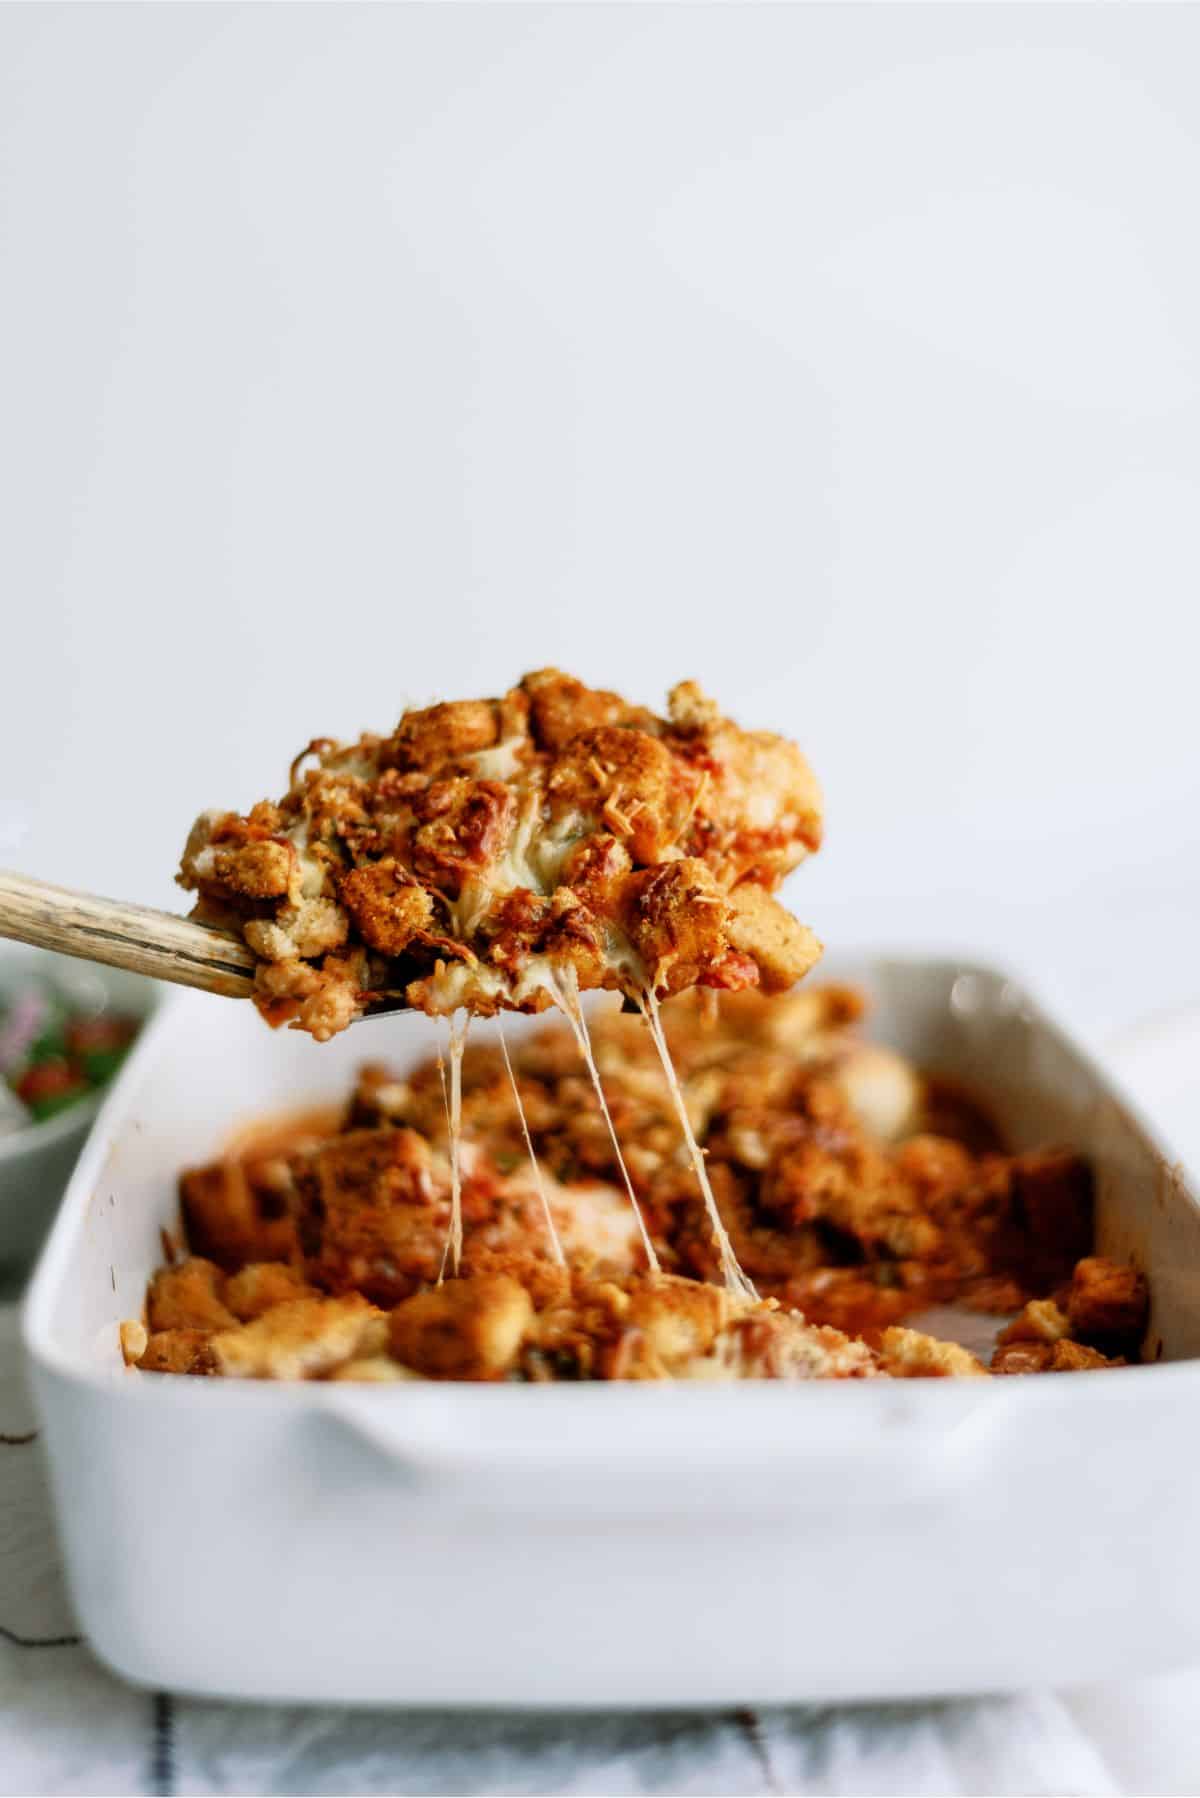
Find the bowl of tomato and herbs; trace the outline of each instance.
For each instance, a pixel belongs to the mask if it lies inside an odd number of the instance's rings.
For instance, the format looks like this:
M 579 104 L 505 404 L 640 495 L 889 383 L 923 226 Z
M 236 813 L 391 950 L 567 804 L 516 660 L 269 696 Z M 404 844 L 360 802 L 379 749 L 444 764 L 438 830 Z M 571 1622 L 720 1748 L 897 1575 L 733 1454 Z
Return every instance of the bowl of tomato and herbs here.
M 140 1028 L 140 1020 L 129 1015 L 102 1013 L 98 1015 L 68 1015 L 44 1033 L 22 1065 L 9 1078 L 9 1086 L 34 1123 L 44 1122 L 94 1093 L 111 1079 L 122 1063 Z
M 157 998 L 157 984 L 119 970 L 95 967 L 16 945 L 0 944 L 0 1290 L 19 1280 L 40 1245 L 106 1089 L 132 1047 Z

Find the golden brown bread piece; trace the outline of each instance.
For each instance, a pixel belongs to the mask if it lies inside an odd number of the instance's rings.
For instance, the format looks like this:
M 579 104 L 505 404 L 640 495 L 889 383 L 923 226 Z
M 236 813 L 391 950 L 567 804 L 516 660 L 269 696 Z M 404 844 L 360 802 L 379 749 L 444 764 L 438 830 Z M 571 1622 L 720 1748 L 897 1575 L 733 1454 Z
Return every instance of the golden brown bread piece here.
M 956 1343 L 946 1341 L 900 1326 L 891 1326 L 882 1332 L 879 1361 L 885 1371 L 895 1378 L 930 1377 L 970 1377 L 987 1376 L 988 1370 L 976 1357 Z
M 714 877 L 699 858 L 685 858 L 631 875 L 623 889 L 621 916 L 629 941 L 649 975 L 655 992 L 669 994 L 694 985 L 705 967 L 716 969 L 727 961 L 730 944 L 729 925 L 733 913 Z M 734 964 L 736 972 L 742 971 L 740 962 Z
M 350 1359 L 378 1351 L 383 1345 L 386 1333 L 383 1315 L 357 1292 L 335 1298 L 321 1297 L 290 1299 L 273 1305 L 252 1322 L 217 1332 L 209 1339 L 208 1350 L 217 1372 L 232 1378 L 306 1379 L 326 1374 Z
M 433 769 L 495 745 L 499 741 L 500 719 L 498 708 L 492 702 L 480 700 L 443 703 L 406 713 L 384 750 L 381 759 L 385 766 L 407 771 Z
M 223 1300 L 223 1276 L 216 1264 L 198 1257 L 191 1257 L 178 1265 L 161 1268 L 152 1279 L 147 1298 L 147 1323 L 152 1332 L 199 1329 L 212 1330 L 232 1325 L 236 1319 Z
M 998 1375 L 1014 1375 L 1031 1373 L 1088 1371 L 1124 1365 L 1124 1361 L 1107 1358 L 1095 1349 L 1065 1338 L 1053 1342 L 1025 1340 L 1017 1340 L 998 1346 L 992 1358 L 991 1371 Z
M 390 1351 L 397 1361 L 431 1379 L 499 1380 L 514 1368 L 526 1332 L 534 1317 L 533 1304 L 525 1288 L 506 1275 L 455 1280 L 423 1292 L 397 1306 L 388 1317 Z
M 665 1377 L 684 1371 L 695 1361 L 708 1355 L 718 1336 L 737 1309 L 722 1286 L 671 1280 L 637 1285 L 628 1296 L 628 1304 L 613 1306 L 620 1323 L 609 1377 Z
M 224 1301 L 234 1320 L 245 1323 L 252 1321 L 277 1304 L 303 1297 L 317 1296 L 315 1290 L 297 1269 L 282 1262 L 250 1263 L 227 1278 L 224 1285 Z
M 823 947 L 811 930 L 801 924 L 760 885 L 745 882 L 734 888 L 729 897 L 731 916 L 726 929 L 734 949 L 751 957 L 759 971 L 759 986 L 765 994 L 784 993 L 797 983 L 819 960 Z
M 1017 1343 L 1053 1344 L 1069 1335 L 1069 1321 L 1054 1299 L 1030 1300 L 1020 1312 L 997 1336 L 997 1345 L 1002 1346 Z
M 411 1129 L 353 1131 L 336 1137 L 296 1165 L 298 1233 L 311 1279 L 331 1292 L 361 1291 L 381 1305 L 394 1304 L 437 1277 L 444 1249 L 449 1214 L 448 1181 L 435 1166 L 429 1143 Z
M 1133 1267 L 1119 1265 L 1103 1257 L 1090 1256 L 1079 1261 L 1074 1270 L 1066 1296 L 1065 1310 L 1071 1336 L 1106 1353 L 1136 1353 L 1145 1330 L 1149 1308 L 1149 1292 L 1145 1277 Z
M 580 681 L 551 667 L 527 675 L 519 685 L 528 707 L 528 729 L 538 749 L 555 754 L 563 750 L 581 732 L 616 724 L 629 724 L 647 722 L 649 714 L 639 713 L 615 693 L 589 688 Z
M 420 933 L 432 929 L 435 907 L 430 894 L 390 856 L 371 867 L 352 869 L 338 880 L 338 895 L 353 924 L 369 947 L 388 957 L 400 957 Z
M 228 1159 L 182 1173 L 180 1181 L 181 1203 L 190 1246 L 196 1254 L 210 1259 L 226 1270 L 235 1269 L 248 1261 L 287 1260 L 295 1249 L 295 1228 L 290 1211 L 292 1172 L 285 1159 L 274 1157 L 261 1164 L 252 1160 Z
M 212 1375 L 220 1371 L 210 1348 L 211 1337 L 208 1331 L 188 1328 L 151 1333 L 137 1365 L 140 1371 L 186 1375 Z

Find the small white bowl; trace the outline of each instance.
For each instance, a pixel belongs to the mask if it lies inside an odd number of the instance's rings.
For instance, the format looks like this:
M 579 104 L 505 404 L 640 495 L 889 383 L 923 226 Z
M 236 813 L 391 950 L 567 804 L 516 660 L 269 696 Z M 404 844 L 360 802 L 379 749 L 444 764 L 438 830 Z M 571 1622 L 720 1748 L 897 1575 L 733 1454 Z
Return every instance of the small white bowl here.
M 102 1088 L 50 1119 L 0 1136 L 0 1287 L 11 1287 L 30 1266 L 47 1232 L 106 1088 Z M 74 961 L 67 957 L 5 942 L 0 944 L 0 1006 L 11 988 L 28 976 L 43 978 L 70 994 L 72 990 L 101 990 L 117 1011 L 147 1019 L 157 1003 L 157 983 L 117 969 Z

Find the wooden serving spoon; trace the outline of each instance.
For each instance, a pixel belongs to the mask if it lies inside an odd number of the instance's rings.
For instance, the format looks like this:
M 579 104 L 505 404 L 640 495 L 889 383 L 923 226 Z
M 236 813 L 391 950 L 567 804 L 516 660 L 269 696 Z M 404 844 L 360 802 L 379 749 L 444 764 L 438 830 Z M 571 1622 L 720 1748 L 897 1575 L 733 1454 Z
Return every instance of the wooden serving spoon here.
M 10 939 L 223 996 L 252 998 L 257 957 L 235 932 L 151 908 L 78 892 L 0 869 L 0 937 Z M 355 1021 L 409 1009 L 402 994 L 387 994 L 368 1003 Z
M 82 893 L 0 870 L 0 936 L 229 997 L 251 997 L 256 958 L 243 941 L 232 932 L 151 908 Z

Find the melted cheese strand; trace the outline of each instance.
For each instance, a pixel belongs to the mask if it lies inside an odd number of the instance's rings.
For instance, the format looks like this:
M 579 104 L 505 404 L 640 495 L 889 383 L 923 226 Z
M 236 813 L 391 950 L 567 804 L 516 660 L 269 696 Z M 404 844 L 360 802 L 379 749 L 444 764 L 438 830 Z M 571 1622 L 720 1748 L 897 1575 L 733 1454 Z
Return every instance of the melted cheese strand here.
M 611 1117 L 594 1058 L 585 1017 L 579 999 L 578 979 L 573 965 L 567 964 L 548 978 L 547 987 L 555 1003 L 567 1018 L 588 1071 L 610 1136 L 616 1158 L 637 1223 L 651 1274 L 657 1276 L 661 1271 L 657 1256 L 634 1191 Z
M 463 1239 L 461 1184 L 461 1127 L 462 1061 L 470 1018 L 470 1013 L 464 1013 L 461 1024 L 456 1023 L 454 1015 L 448 1020 L 447 1028 L 450 1068 L 450 1088 L 447 1109 L 451 1179 L 451 1210 L 447 1241 L 444 1249 L 438 1284 L 443 1282 L 448 1257 L 454 1276 L 460 1273 Z M 439 1054 L 439 1068 L 442 1074 L 443 1096 L 445 1101 L 445 1071 Z
M 510 1058 L 502 1023 L 498 1013 L 497 1026 L 503 1057 L 516 1104 L 534 1181 L 541 1203 L 553 1257 L 559 1266 L 566 1268 L 566 1259 L 556 1228 L 534 1149 L 523 1103 Z
M 447 1143 L 449 1147 L 452 1131 L 449 1094 L 445 1062 L 439 1045 L 436 1056 L 447 1129 Z M 448 1231 L 439 1268 L 437 1284 L 439 1287 L 444 1281 L 450 1246 L 450 1236 Z
M 718 1250 L 725 1287 L 730 1294 L 758 1300 L 756 1289 L 741 1269 L 719 1213 L 702 1152 L 693 1132 L 680 1085 L 663 1029 L 657 1000 L 651 987 L 647 986 L 636 997 L 658 1054 L 684 1137 L 693 1169 L 700 1187 L 713 1236 Z

